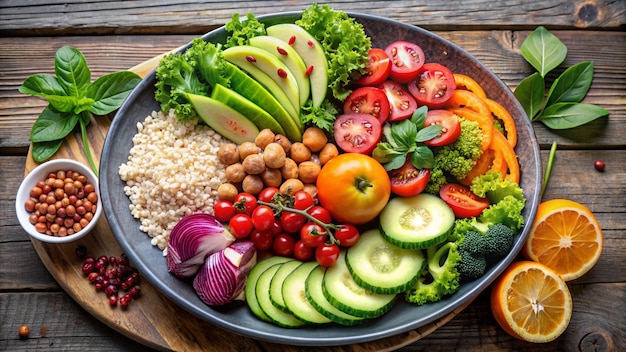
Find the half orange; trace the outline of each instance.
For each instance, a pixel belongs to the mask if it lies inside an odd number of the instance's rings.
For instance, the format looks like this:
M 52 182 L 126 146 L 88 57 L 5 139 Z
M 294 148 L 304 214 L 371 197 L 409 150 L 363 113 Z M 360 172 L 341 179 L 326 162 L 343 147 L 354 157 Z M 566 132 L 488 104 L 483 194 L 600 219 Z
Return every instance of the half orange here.
M 559 274 L 566 281 L 573 280 L 580 277 L 586 273 L 596 264 L 600 257 L 603 245 L 603 237 L 601 227 L 592 212 L 582 204 L 566 199 L 552 199 L 539 204 L 536 216 L 529 232 L 528 237 L 522 250 L 522 254 L 528 259 L 541 263 L 549 267 Z
M 542 264 L 531 261 L 519 261 L 511 264 L 495 282 L 491 292 L 490 302 L 492 314 L 502 329 L 512 336 L 521 340 L 538 343 L 543 343 L 552 341 L 559 337 L 567 328 L 572 314 L 572 300 L 570 292 L 564 280 L 551 269 Z

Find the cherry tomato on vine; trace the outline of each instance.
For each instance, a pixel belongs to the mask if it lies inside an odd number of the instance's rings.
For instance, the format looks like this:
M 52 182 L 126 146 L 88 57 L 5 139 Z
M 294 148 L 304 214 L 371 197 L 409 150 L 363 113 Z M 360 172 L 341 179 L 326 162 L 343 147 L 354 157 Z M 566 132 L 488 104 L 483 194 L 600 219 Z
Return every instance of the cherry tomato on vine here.
M 453 211 L 456 217 L 463 218 L 475 217 L 481 214 L 483 210 L 487 208 L 490 204 L 489 200 L 486 198 L 482 198 L 473 193 L 468 187 L 458 184 L 449 183 L 443 185 L 440 190 L 439 194 L 442 200 L 444 200 Z
M 274 218 L 274 220 L 272 226 L 269 231 L 271 232 L 273 236 L 276 236 L 284 232 L 281 224 L 280 219 Z
M 392 122 L 399 121 L 409 118 L 417 108 L 417 103 L 415 99 L 406 88 L 404 88 L 401 84 L 389 80 L 382 83 L 380 86 L 384 91 L 390 103 L 390 114 L 388 120 Z
M 301 240 L 308 246 L 311 247 L 316 247 L 324 244 L 326 240 L 327 236 L 326 230 L 317 224 L 313 222 L 308 222 L 301 228 L 300 235 Z
M 283 230 L 287 233 L 298 233 L 302 227 L 306 222 L 306 218 L 302 215 L 287 211 L 284 211 L 280 217 L 280 223 Z
M 248 237 L 254 227 L 251 218 L 247 214 L 239 213 L 241 214 L 236 214 L 230 219 L 229 224 L 230 231 L 236 239 L 242 239 Z
M 428 63 L 423 65 L 422 69 L 416 78 L 409 83 L 408 87 L 409 91 L 415 98 L 419 105 L 425 105 L 432 109 L 440 108 L 451 98 L 456 86 L 453 74 L 448 68 L 443 65 L 436 63 Z
M 315 257 L 318 264 L 325 267 L 329 267 L 336 263 L 340 253 L 340 249 L 338 245 L 334 244 L 324 244 L 324 245 L 316 247 L 315 252 Z
M 360 238 L 360 233 L 356 227 L 350 224 L 342 224 L 334 233 L 335 238 L 339 241 L 339 244 L 344 247 L 350 247 L 356 244 Z
M 263 251 L 268 250 L 272 247 L 273 241 L 273 234 L 269 231 L 262 231 L 255 229 L 250 233 L 249 239 L 255 246 L 258 251 Z
M 332 219 L 330 213 L 324 207 L 317 205 L 311 208 L 307 213 L 316 219 L 326 224 L 331 223 Z
M 391 170 L 388 172 L 391 185 L 391 192 L 400 196 L 407 197 L 415 196 L 423 191 L 426 187 L 430 178 L 430 169 L 417 169 L 408 158 L 404 165 L 398 169 Z
M 357 84 L 364 86 L 371 86 L 380 84 L 386 80 L 390 73 L 392 65 L 391 61 L 387 53 L 382 48 L 371 48 L 368 53 L 368 62 L 365 68 L 365 74 L 357 80 Z
M 293 237 L 287 234 L 281 234 L 274 238 L 273 242 L 272 247 L 274 254 L 282 256 L 287 256 L 287 257 L 291 256 L 294 252 L 295 241 Z
M 269 206 L 263 205 L 258 205 L 252 212 L 251 220 L 254 226 L 257 230 L 263 231 L 270 230 L 273 225 L 274 221 L 274 215 L 273 210 Z
M 229 221 L 237 212 L 232 202 L 227 200 L 222 200 L 217 201 L 214 206 L 214 215 L 217 220 L 224 223 Z
M 368 114 L 358 113 L 352 113 L 350 114 L 344 114 L 337 117 L 334 123 L 334 138 L 337 145 L 341 150 L 350 153 L 370 154 L 380 140 L 382 135 L 382 124 L 373 116 Z
M 293 208 L 296 209 L 301 210 L 305 210 L 313 206 L 315 202 L 313 196 L 309 193 L 305 191 L 297 191 L 293 196 Z
M 461 127 L 457 115 L 447 110 L 436 109 L 434 110 L 429 110 L 427 113 L 424 125 L 426 127 L 434 124 L 441 125 L 442 127 L 441 133 L 435 138 L 425 141 L 424 144 L 436 147 L 447 145 L 452 143 L 457 140 L 461 132 Z
M 381 124 L 386 121 L 389 115 L 390 109 L 389 101 L 385 93 L 382 89 L 375 87 L 366 87 L 368 86 L 358 88 L 349 94 L 347 98 L 345 99 L 343 109 L 344 114 L 359 113 L 373 115 Z
M 238 212 L 248 214 L 246 215 L 251 215 L 253 210 L 258 204 L 257 200 L 255 196 L 249 193 L 241 192 L 235 197 L 234 202 Z
M 272 200 L 275 194 L 280 192 L 278 188 L 276 187 L 271 187 L 271 186 L 263 189 L 258 195 L 258 200 L 261 201 L 268 203 L 272 202 Z
M 415 79 L 425 62 L 425 55 L 421 47 L 414 43 L 403 41 L 396 41 L 386 46 L 385 51 L 391 59 L 392 65 L 390 74 L 390 78 L 395 81 L 401 83 L 407 83 Z
M 293 253 L 294 258 L 301 261 L 306 262 L 313 260 L 314 256 L 314 248 L 312 247 L 307 246 L 302 240 L 295 241 Z

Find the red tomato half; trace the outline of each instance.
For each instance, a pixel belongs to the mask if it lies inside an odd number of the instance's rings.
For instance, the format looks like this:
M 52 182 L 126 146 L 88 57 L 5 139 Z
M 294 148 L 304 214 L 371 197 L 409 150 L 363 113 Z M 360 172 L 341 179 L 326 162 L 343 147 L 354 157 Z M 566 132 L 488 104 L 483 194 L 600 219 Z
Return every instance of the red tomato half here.
M 425 61 L 425 56 L 423 50 L 416 44 L 404 41 L 395 41 L 386 47 L 385 51 L 386 51 L 392 62 L 390 77 L 393 80 L 400 83 L 407 83 L 413 81 L 420 71 Z
M 408 86 L 410 92 L 416 99 L 419 105 L 425 105 L 431 108 L 438 108 L 443 106 L 450 98 L 456 88 L 455 80 L 452 72 L 446 67 L 437 63 L 428 63 L 423 65 L 422 69 L 419 74 Z
M 356 113 L 370 114 L 378 119 L 381 124 L 385 122 L 389 116 L 390 108 L 389 102 L 385 93 L 382 89 L 374 87 L 360 87 L 353 91 L 346 99 L 344 103 L 343 110 L 345 114 Z
M 414 196 L 422 192 L 426 187 L 430 178 L 430 169 L 417 169 L 408 158 L 404 165 L 398 169 L 392 170 L 388 172 L 391 185 L 391 192 L 402 197 L 409 197 Z
M 337 146 L 342 150 L 346 152 L 352 152 L 364 154 L 370 154 L 380 140 L 382 135 L 382 126 L 378 119 L 371 115 L 367 114 L 362 114 L 354 113 L 341 115 L 337 117 L 334 123 L 334 136 Z
M 461 218 L 465 218 L 474 217 L 480 215 L 484 209 L 486 209 L 490 204 L 488 199 L 479 197 L 471 191 L 468 187 L 458 184 L 449 183 L 442 186 L 439 195 L 453 211 L 456 217 Z
M 388 78 L 391 70 L 391 60 L 385 51 L 380 48 L 371 48 L 368 53 L 369 61 L 365 68 L 365 74 L 357 80 L 357 84 L 364 86 L 372 86 L 380 84 Z
M 393 81 L 387 80 L 380 87 L 385 92 L 390 104 L 390 114 L 388 120 L 393 122 L 403 120 L 409 118 L 417 108 L 417 103 L 413 96 L 401 85 Z
M 426 127 L 435 124 L 443 126 L 441 132 L 437 137 L 423 142 L 427 145 L 437 147 L 450 144 L 457 140 L 461 132 L 461 127 L 457 116 L 449 111 L 447 110 L 439 110 L 429 110 L 427 113 L 424 125 Z

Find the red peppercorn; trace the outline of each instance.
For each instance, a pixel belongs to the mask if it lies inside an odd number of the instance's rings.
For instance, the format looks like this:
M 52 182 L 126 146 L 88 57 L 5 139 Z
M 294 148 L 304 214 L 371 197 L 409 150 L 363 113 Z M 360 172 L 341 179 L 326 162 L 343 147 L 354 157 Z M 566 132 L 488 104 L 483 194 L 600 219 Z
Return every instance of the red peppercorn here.
M 29 326 L 27 325 L 21 325 L 18 331 L 20 338 L 26 338 L 29 336 L 30 332 Z
M 606 166 L 604 161 L 599 159 L 594 162 L 594 166 L 596 170 L 601 172 L 604 171 L 605 167 Z

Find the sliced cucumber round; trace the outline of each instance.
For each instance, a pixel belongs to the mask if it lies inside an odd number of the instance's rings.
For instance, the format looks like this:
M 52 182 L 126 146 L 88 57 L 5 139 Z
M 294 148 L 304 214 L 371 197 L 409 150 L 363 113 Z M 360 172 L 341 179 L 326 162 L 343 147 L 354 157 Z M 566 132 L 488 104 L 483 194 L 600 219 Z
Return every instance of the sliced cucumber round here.
M 311 271 L 318 266 L 317 262 L 306 262 L 301 264 L 290 273 L 285 279 L 282 286 L 282 294 L 286 307 L 295 317 L 308 323 L 316 324 L 331 323 L 330 319 L 323 315 L 315 309 L 307 298 L 306 291 L 306 281 Z
M 272 303 L 277 308 L 286 312 L 290 312 L 286 306 L 282 292 L 282 287 L 285 280 L 291 273 L 294 269 L 298 267 L 302 262 L 297 260 L 293 260 L 288 262 L 283 263 L 274 275 L 271 280 L 269 290 L 269 296 Z
M 354 316 L 346 313 L 333 306 L 325 297 L 322 288 L 324 275 L 326 268 L 319 265 L 312 270 L 307 278 L 305 283 L 307 299 L 316 310 L 332 321 L 341 325 L 350 326 L 356 325 L 366 321 L 366 319 Z
M 380 294 L 372 292 L 358 285 L 354 280 L 348 269 L 345 258 L 345 250 L 342 250 L 336 263 L 332 266 L 326 269 L 322 286 L 325 297 L 331 304 L 340 310 L 351 315 L 363 318 L 375 318 L 387 312 L 393 305 L 396 295 L 394 294 Z
M 453 226 L 455 219 L 454 213 L 448 205 L 440 198 L 426 193 L 411 197 L 397 197 L 390 200 L 380 214 L 380 227 L 384 238 L 392 244 L 404 249 L 424 249 L 444 242 Z
M 280 256 L 273 256 L 256 263 L 248 275 L 244 289 L 246 301 L 253 314 L 262 320 L 269 322 L 272 322 L 263 311 L 259 305 L 256 295 L 256 285 L 260 275 L 273 265 L 293 260 L 292 258 Z
M 363 232 L 357 243 L 346 251 L 346 264 L 356 283 L 361 286 L 375 293 L 388 294 L 394 294 L 404 292 L 415 283 L 425 263 L 424 256 L 420 250 L 403 249 L 389 243 L 384 238 L 378 229 L 374 229 Z
M 260 307 L 271 322 L 279 326 L 292 328 L 301 326 L 305 324 L 305 322 L 301 321 L 291 314 L 275 307 L 270 298 L 269 292 L 271 281 L 274 275 L 284 263 L 280 263 L 271 266 L 260 275 L 257 281 L 255 290 L 256 294 L 256 297 Z

